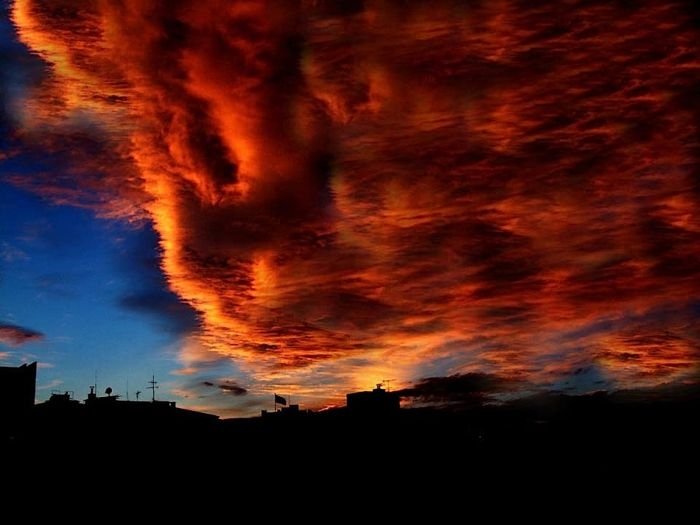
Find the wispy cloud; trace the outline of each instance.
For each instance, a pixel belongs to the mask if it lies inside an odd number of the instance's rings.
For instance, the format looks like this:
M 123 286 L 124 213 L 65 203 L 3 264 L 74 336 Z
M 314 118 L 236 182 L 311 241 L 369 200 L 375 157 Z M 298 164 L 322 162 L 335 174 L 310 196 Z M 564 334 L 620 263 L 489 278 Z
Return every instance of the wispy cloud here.
M 0 324 L 0 344 L 3 344 L 16 347 L 24 344 L 41 340 L 44 336 L 43 334 L 34 330 L 15 325 L 7 324 Z
M 63 384 L 63 380 L 55 379 L 43 384 L 37 385 L 37 390 L 49 390 L 59 386 Z
M 21 261 L 25 261 L 29 259 L 28 255 L 21 249 L 6 242 L 2 242 L 0 245 L 0 260 L 10 263 Z

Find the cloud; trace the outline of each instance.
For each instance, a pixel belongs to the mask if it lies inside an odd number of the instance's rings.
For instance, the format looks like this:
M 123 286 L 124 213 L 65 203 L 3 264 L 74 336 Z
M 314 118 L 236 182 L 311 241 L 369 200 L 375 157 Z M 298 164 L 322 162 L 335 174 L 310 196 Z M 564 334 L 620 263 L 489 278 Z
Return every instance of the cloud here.
M 46 383 L 38 385 L 37 386 L 37 390 L 49 390 L 62 385 L 64 382 L 58 379 L 54 379 Z
M 246 389 L 233 383 L 225 383 L 218 385 L 219 389 L 225 392 L 234 396 L 245 396 L 248 392 Z
M 157 323 L 158 327 L 176 335 L 182 336 L 195 332 L 199 325 L 196 311 L 168 289 L 168 284 L 160 271 L 156 236 L 150 228 L 142 228 L 120 239 L 115 245 L 115 257 L 118 268 L 127 280 L 129 292 L 118 299 L 118 305 L 131 313 L 145 314 Z
M 218 388 L 226 393 L 236 396 L 245 395 L 247 394 L 247 390 L 244 388 L 232 383 L 225 383 L 220 385 L 219 383 Z
M 199 316 L 187 360 L 190 373 L 217 360 L 234 358 L 246 374 L 267 385 L 283 380 L 304 390 L 364 388 L 390 375 L 406 385 L 434 369 L 447 376 L 477 372 L 555 385 L 578 368 L 597 367 L 611 385 L 671 381 L 697 366 L 698 333 L 686 319 L 700 295 L 700 209 L 697 83 L 698 25 L 686 2 L 485 2 L 348 2 L 339 7 L 332 2 L 98 2 L 74 11 L 65 1 L 16 0 L 12 12 L 20 40 L 47 63 L 45 80 L 27 95 L 25 111 L 13 116 L 23 151 L 46 151 L 46 166 L 62 165 L 61 173 L 16 174 L 12 180 L 61 202 L 89 206 L 105 216 L 152 223 L 160 245 L 159 262 L 169 289 Z M 122 301 L 130 309 L 166 312 L 173 303 L 147 291 Z M 638 319 L 667 312 L 644 328 Z M 321 386 L 313 380 L 316 370 L 326 373 Z
M 44 334 L 33 330 L 15 325 L 7 324 L 0 324 L 0 343 L 11 346 L 20 346 L 24 344 L 38 341 L 44 339 Z
M 224 381 L 226 382 L 216 384 L 210 381 L 206 380 L 201 382 L 203 386 L 210 387 L 215 387 L 226 393 L 230 394 L 235 396 L 246 395 L 248 391 L 244 388 L 231 381 Z
M 666 326 L 655 325 L 637 325 L 608 336 L 596 356 L 596 361 L 607 370 L 623 369 L 632 384 L 652 385 L 660 379 L 667 381 L 673 378 L 680 379 L 686 375 L 696 373 L 698 360 L 700 359 L 700 344 L 696 338 L 690 338 L 680 330 L 672 331 Z
M 217 414 L 228 417 L 248 416 L 252 413 L 258 413 L 262 409 L 269 405 L 272 398 L 272 393 L 268 396 L 257 392 L 252 392 L 241 385 L 240 381 L 234 380 L 218 375 L 203 374 L 198 376 L 190 375 L 170 390 L 181 399 L 181 404 L 189 408 Z
M 119 304 L 124 308 L 139 313 L 144 313 L 157 316 L 161 321 L 161 325 L 168 330 L 178 334 L 185 334 L 194 330 L 197 326 L 197 320 L 191 309 L 186 306 L 177 299 L 177 297 L 162 290 L 158 290 L 152 292 L 129 294 L 120 299 Z
M 485 373 L 468 373 L 464 374 L 457 374 L 446 377 L 434 377 L 422 379 L 411 387 L 396 391 L 398 395 L 404 398 L 411 398 L 421 403 L 436 404 L 478 405 L 488 400 L 494 394 L 513 391 L 524 386 L 522 381 L 508 379 Z
M 0 260 L 9 263 L 20 261 L 25 261 L 29 259 L 26 253 L 17 247 L 13 246 L 6 242 L 2 242 L 0 245 Z

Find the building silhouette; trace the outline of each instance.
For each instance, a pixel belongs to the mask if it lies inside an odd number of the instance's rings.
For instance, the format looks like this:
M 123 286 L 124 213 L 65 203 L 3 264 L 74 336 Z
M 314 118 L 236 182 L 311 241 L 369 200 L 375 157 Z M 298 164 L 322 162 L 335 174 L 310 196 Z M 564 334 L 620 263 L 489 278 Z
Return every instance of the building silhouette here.
M 7 414 L 25 413 L 30 410 L 34 403 L 36 387 L 36 378 L 37 362 L 29 364 L 23 364 L 18 367 L 0 367 L 0 413 Z
M 348 410 L 352 413 L 367 415 L 383 415 L 397 412 L 400 408 L 400 397 L 398 394 L 384 390 L 380 384 L 377 384 L 375 389 L 371 391 L 366 391 L 350 393 L 346 396 Z
M 36 378 L 37 362 L 29 364 L 24 364 L 18 367 L 0 367 L 0 438 L 14 436 L 24 424 L 31 412 L 34 402 L 36 387 Z
M 279 417 L 295 417 L 303 415 L 307 415 L 310 411 L 300 409 L 299 404 L 290 404 L 289 406 L 281 407 L 275 411 L 261 410 L 261 417 Z
M 143 424 L 193 424 L 210 423 L 219 420 L 218 416 L 177 407 L 175 402 L 169 401 L 135 401 L 121 400 L 119 395 L 111 395 L 111 389 L 108 388 L 110 395 L 97 397 L 92 386 L 91 390 L 83 404 L 73 398 L 70 392 L 52 394 L 48 401 L 36 405 L 35 412 L 37 419 L 52 420 L 55 416 L 79 418 L 87 421 L 104 423 L 127 424 L 138 421 Z

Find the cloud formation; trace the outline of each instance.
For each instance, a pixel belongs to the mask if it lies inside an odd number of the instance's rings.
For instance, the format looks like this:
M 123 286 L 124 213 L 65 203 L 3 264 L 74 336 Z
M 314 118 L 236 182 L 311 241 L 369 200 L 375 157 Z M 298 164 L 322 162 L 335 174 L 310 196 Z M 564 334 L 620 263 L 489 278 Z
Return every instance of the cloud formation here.
M 221 390 L 222 392 L 237 396 L 244 395 L 248 394 L 246 389 L 231 381 L 225 381 L 221 383 L 216 384 L 211 381 L 206 380 L 202 382 L 202 385 L 208 387 L 215 387 Z
M 41 340 L 45 336 L 41 333 L 30 329 L 15 325 L 7 324 L 0 324 L 0 344 L 3 344 L 11 346 L 19 346 L 24 344 Z
M 478 373 L 468 373 L 442 377 L 424 378 L 411 387 L 395 391 L 400 397 L 409 399 L 413 404 L 424 403 L 431 405 L 457 405 L 463 407 L 480 405 L 489 400 L 496 394 L 510 392 L 528 386 L 519 381 L 506 380 L 492 374 Z
M 479 371 L 550 384 L 580 368 L 594 366 L 614 384 L 647 385 L 681 376 L 697 368 L 700 336 L 693 320 L 700 294 L 699 107 L 700 32 L 687 1 L 464 2 L 331 1 L 163 2 L 108 0 L 75 7 L 65 0 L 16 0 L 12 14 L 20 39 L 48 65 L 46 79 L 26 96 L 19 133 L 24 145 L 57 155 L 69 166 L 63 179 L 17 176 L 14 180 L 63 202 L 86 202 L 107 216 L 151 221 L 160 238 L 161 266 L 171 290 L 200 314 L 199 344 L 215 355 L 234 358 L 242 371 L 265 383 L 283 382 L 311 396 L 321 371 L 323 388 L 365 388 L 388 375 L 399 380 Z M 133 306 L 153 307 L 151 298 L 140 298 Z

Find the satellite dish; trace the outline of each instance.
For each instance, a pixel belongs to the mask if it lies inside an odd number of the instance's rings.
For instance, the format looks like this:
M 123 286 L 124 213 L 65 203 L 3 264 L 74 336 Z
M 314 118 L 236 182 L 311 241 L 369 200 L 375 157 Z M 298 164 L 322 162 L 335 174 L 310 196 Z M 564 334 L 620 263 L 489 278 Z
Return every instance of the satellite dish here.
M 105 393 L 109 396 L 110 396 L 112 392 L 112 388 L 111 387 L 107 387 L 105 391 Z

